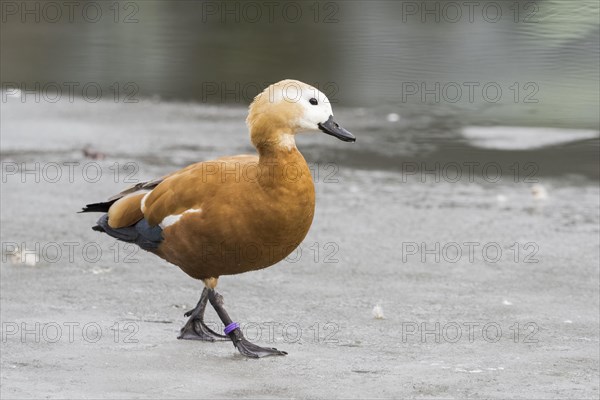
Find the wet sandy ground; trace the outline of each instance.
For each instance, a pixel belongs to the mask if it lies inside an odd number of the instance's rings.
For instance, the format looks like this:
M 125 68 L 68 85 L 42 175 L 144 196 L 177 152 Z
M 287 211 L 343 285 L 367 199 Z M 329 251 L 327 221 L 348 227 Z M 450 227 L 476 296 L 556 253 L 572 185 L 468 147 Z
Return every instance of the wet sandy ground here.
M 597 182 L 579 175 L 537 173 L 537 196 L 532 195 L 533 182 L 517 181 L 507 169 L 498 183 L 476 173 L 472 182 L 465 176 L 453 183 L 447 174 L 439 179 L 396 169 L 368 168 L 360 153 L 361 137 L 354 148 L 328 137 L 302 138 L 298 145 L 317 172 L 317 210 L 313 226 L 302 247 L 287 260 L 266 270 L 221 279 L 219 287 L 231 315 L 256 342 L 290 352 L 286 357 L 249 360 L 238 355 L 230 343 L 205 343 L 176 340 L 186 310 L 196 304 L 202 286 L 167 263 L 90 230 L 96 216 L 74 214 L 83 204 L 110 196 L 125 185 L 128 174 L 137 181 L 158 176 L 193 161 L 248 151 L 241 110 L 220 110 L 208 107 L 141 104 L 129 111 L 112 104 L 92 106 L 3 104 L 2 133 L 2 226 L 1 307 L 2 331 L 1 398 L 236 398 L 339 398 L 598 398 L 599 338 L 599 219 Z M 105 160 L 84 159 L 80 150 L 87 143 L 108 154 Z M 343 110 L 338 117 L 349 128 L 365 119 Z M 39 179 L 11 168 L 24 162 L 29 169 L 40 163 Z M 363 134 L 365 146 L 376 146 L 381 129 Z M 29 256 L 12 256 L 15 244 L 33 250 Z M 61 178 L 55 181 L 51 162 L 60 164 Z M 95 162 L 102 168 L 102 176 L 94 183 Z M 77 162 L 70 180 L 65 162 Z M 220 329 L 216 315 L 211 311 L 207 317 Z M 415 161 L 421 152 L 404 155 Z M 477 156 L 466 154 L 458 163 Z

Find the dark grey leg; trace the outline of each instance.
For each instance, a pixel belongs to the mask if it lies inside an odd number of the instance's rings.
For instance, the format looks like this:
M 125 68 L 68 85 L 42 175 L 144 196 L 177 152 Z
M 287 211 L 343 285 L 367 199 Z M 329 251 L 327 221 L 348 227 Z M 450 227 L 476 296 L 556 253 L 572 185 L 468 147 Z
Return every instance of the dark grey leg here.
M 248 341 L 243 335 L 242 331 L 238 327 L 228 334 L 234 345 L 240 353 L 248 357 L 255 358 L 276 355 L 287 355 L 285 351 L 280 351 L 274 348 L 264 348 L 256 345 Z M 226 311 L 223 306 L 223 297 L 213 289 L 208 289 L 208 299 L 223 323 L 226 327 L 233 322 Z
M 197 305 L 194 309 L 187 312 L 184 315 L 189 318 L 185 325 L 181 330 L 178 339 L 195 340 L 209 341 L 213 342 L 216 340 L 227 340 L 228 336 L 218 334 L 205 325 L 204 320 L 204 314 L 208 299 L 208 289 L 204 288 L 199 301 Z

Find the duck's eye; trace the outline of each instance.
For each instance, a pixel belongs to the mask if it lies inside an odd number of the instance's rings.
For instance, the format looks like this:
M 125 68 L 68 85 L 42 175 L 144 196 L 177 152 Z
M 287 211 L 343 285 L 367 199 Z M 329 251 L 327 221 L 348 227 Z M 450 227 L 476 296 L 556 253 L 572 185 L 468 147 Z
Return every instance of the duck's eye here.
M 319 104 L 318 103 L 317 99 L 313 98 L 312 98 L 309 100 L 310 104 L 315 105 Z

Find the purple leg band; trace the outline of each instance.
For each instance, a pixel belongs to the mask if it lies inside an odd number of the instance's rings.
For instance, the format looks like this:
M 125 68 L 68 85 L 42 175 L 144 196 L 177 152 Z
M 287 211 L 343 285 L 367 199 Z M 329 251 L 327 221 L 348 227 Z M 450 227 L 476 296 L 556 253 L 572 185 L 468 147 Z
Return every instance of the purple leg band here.
M 239 324 L 236 322 L 232 322 L 232 323 L 226 326 L 224 330 L 224 333 L 227 335 L 236 329 L 239 328 Z

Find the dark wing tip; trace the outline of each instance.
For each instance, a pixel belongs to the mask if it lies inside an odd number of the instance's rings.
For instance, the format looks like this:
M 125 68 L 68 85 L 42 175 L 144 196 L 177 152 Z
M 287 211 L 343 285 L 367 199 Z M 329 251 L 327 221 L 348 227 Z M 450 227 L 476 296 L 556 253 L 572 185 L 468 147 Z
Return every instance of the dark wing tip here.
M 114 203 L 118 200 L 116 198 L 115 200 L 104 202 L 88 204 L 84 207 L 77 213 L 96 212 L 102 212 L 106 213 L 112 205 Z

